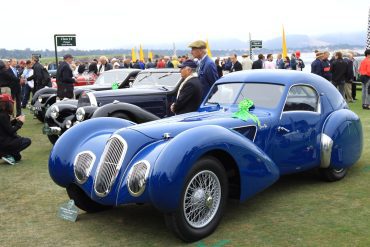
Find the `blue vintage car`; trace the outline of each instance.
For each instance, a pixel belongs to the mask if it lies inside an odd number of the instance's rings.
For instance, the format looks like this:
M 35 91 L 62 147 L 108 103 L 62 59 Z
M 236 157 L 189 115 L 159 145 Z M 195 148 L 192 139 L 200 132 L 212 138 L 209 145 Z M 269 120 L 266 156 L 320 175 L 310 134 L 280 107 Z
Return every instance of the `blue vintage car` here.
M 277 70 L 273 71 L 260 70 L 232 73 L 217 81 L 202 104 L 198 112 L 190 113 L 140 124 L 117 118 L 99 118 L 88 120 L 67 131 L 56 143 L 50 155 L 49 166 L 50 175 L 57 185 L 65 187 L 70 198 L 74 200 L 78 207 L 88 212 L 93 212 L 128 203 L 148 203 L 164 213 L 167 225 L 183 240 L 189 242 L 198 240 L 212 233 L 220 222 L 228 196 L 243 201 L 275 183 L 283 175 L 305 171 L 316 168 L 326 181 L 337 181 L 345 176 L 348 168 L 356 163 L 361 156 L 363 145 L 362 127 L 359 117 L 349 109 L 346 103 L 334 86 L 324 79 L 316 75 L 302 72 Z

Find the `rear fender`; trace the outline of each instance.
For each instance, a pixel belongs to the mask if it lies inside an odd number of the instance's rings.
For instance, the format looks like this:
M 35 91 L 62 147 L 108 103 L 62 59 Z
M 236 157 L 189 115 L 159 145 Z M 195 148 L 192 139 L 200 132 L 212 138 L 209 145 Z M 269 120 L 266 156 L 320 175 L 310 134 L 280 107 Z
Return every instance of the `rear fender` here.
M 136 123 L 143 123 L 151 121 L 157 120 L 160 118 L 155 115 L 135 105 L 127 103 L 115 102 L 116 103 L 111 103 L 100 107 L 95 111 L 92 117 L 92 118 L 105 117 L 109 117 L 118 112 L 124 113 L 130 117 L 129 121 L 132 121 Z
M 134 124 L 125 120 L 113 118 L 100 118 L 83 122 L 66 131 L 58 140 L 51 151 L 49 159 L 49 173 L 54 182 L 63 187 L 67 186 L 74 181 L 73 163 L 76 155 L 81 151 L 87 151 L 85 146 L 84 150 L 80 150 L 80 147 L 92 138 L 99 138 L 91 148 L 94 153 L 100 153 L 97 151 L 105 149 L 104 148 L 107 139 L 117 130 Z
M 347 109 L 342 109 L 337 111 L 336 111 L 329 115 L 324 124 L 321 139 L 321 161 L 320 168 L 326 168 L 331 167 L 339 169 L 348 167 L 356 163 L 361 156 L 363 147 L 363 135 L 361 122 L 359 117 L 351 111 Z
M 164 147 L 156 162 L 151 172 L 149 184 L 149 194 L 153 205 L 162 211 L 167 212 L 171 212 L 179 208 L 181 195 L 183 190 L 186 176 L 193 166 L 195 162 L 203 156 L 212 151 L 221 150 L 228 153 L 234 160 L 239 170 L 241 185 L 240 192 L 240 200 L 243 201 L 269 186 L 277 180 L 279 176 L 279 170 L 272 160 L 250 140 L 237 133 L 222 127 L 213 125 L 207 125 L 190 129 L 183 132 L 172 139 L 168 140 L 168 144 Z

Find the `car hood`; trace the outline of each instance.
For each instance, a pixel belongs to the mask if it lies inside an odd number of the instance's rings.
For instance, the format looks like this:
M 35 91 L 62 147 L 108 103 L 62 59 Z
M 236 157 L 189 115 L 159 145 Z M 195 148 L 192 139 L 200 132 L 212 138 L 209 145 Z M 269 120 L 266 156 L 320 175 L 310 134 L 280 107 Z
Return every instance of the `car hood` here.
M 231 129 L 239 127 L 250 126 L 257 126 L 257 123 L 250 119 L 245 120 L 247 121 L 232 117 L 235 111 L 222 109 L 214 112 L 195 112 L 184 114 L 179 115 L 172 117 L 132 126 L 128 127 L 140 132 L 151 138 L 156 139 L 163 139 L 166 132 L 172 138 L 184 131 L 188 129 L 200 126 L 209 125 L 215 125 L 222 126 L 226 128 Z M 250 112 L 259 118 L 261 125 L 263 125 L 268 122 L 271 116 L 271 112 L 260 110 L 255 110 Z

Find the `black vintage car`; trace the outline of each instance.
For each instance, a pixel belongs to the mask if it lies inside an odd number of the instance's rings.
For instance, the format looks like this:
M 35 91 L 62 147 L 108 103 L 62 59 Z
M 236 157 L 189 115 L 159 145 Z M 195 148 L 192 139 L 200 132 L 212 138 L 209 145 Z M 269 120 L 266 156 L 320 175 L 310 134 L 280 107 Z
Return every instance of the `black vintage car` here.
M 118 82 L 118 88 L 129 88 L 137 75 L 141 70 L 139 69 L 117 69 L 104 72 L 96 79 L 94 84 L 90 85 L 82 86 L 77 86 L 74 91 L 75 99 L 79 98 L 82 92 L 91 91 L 99 91 L 112 89 L 112 84 Z M 36 93 L 32 99 L 31 104 L 31 110 L 37 119 L 44 123 L 45 114 L 48 108 L 57 101 L 56 91 L 58 90 L 55 88 L 45 88 L 40 90 Z
M 179 69 L 150 69 L 139 72 L 131 88 L 120 90 L 110 90 L 95 92 L 84 92 L 80 97 L 76 106 L 72 104 L 68 101 L 64 103 L 60 102 L 50 107 L 46 113 L 45 120 L 44 133 L 47 134 L 53 144 L 59 136 L 75 124 L 93 117 L 114 117 L 126 119 L 137 123 L 141 123 L 173 115 L 170 110 L 170 106 L 174 101 L 177 95 L 181 80 L 181 75 Z M 76 116 L 72 116 L 69 114 L 77 109 Z

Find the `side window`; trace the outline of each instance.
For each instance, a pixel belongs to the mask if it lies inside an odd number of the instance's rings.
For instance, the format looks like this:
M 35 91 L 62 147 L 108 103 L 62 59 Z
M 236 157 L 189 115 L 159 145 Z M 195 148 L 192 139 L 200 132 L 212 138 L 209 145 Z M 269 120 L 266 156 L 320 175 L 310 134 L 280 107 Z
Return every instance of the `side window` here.
M 317 92 L 311 87 L 303 85 L 298 85 L 291 87 L 291 88 L 288 94 L 286 102 L 284 108 L 283 112 L 292 111 L 306 111 L 317 112 L 318 110 L 318 104 L 319 98 Z

